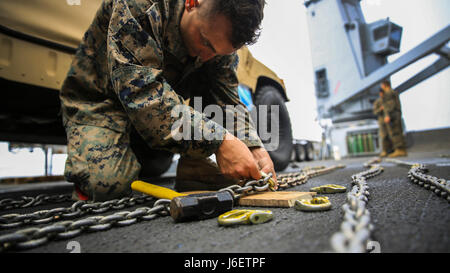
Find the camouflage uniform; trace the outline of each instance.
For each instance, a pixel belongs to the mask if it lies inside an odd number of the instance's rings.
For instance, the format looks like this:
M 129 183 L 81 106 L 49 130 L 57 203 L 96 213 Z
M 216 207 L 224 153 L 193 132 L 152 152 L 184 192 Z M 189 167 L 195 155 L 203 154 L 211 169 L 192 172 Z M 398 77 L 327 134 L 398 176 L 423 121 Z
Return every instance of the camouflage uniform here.
M 388 91 L 384 91 L 383 97 L 380 97 L 381 104 L 383 107 L 382 111 L 384 128 L 385 128 L 384 136 L 380 128 L 380 134 L 383 140 L 389 142 L 385 145 L 389 148 L 391 144 L 393 149 L 406 149 L 406 145 L 403 133 L 402 119 L 401 106 L 398 93 L 390 88 Z M 387 116 L 391 117 L 389 123 L 385 123 L 383 119 Z M 384 150 L 387 152 L 390 150 Z
M 227 127 L 220 125 L 192 107 L 188 107 L 188 116 L 182 116 L 189 119 L 192 135 L 199 132 L 208 138 L 184 140 L 175 140 L 172 126 L 177 119 L 170 114 L 175 106 L 185 104 L 188 99 L 192 105 L 194 95 L 202 98 L 203 107 L 213 103 L 223 108 L 227 105 L 242 105 L 237 94 L 238 81 L 236 74 L 238 58 L 236 53 L 226 56 L 218 56 L 204 63 L 189 56 L 181 38 L 179 25 L 184 9 L 184 0 L 104 0 L 93 21 L 82 39 L 60 93 L 64 125 L 66 129 L 68 141 L 68 155 L 65 172 L 66 179 L 73 183 L 92 200 L 103 200 L 121 197 L 130 194 L 130 183 L 137 178 L 141 167 L 130 147 L 129 133 L 133 126 L 151 148 L 165 150 L 191 158 L 205 158 L 216 152 L 223 140 Z M 245 127 L 235 128 L 234 135 L 242 131 L 246 138 L 241 140 L 249 147 L 263 147 L 251 121 L 244 120 Z M 237 114 L 236 119 L 243 118 Z

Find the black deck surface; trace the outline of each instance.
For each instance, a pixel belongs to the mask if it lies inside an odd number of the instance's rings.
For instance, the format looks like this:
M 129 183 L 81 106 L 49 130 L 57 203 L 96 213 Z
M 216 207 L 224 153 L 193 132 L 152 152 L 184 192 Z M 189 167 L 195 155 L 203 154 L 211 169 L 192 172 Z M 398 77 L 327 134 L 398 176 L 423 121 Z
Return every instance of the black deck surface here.
M 274 220 L 260 225 L 245 225 L 233 227 L 220 227 L 216 218 L 207 220 L 184 223 L 174 223 L 171 217 L 163 217 L 147 222 L 139 222 L 127 227 L 116 227 L 106 231 L 91 233 L 84 233 L 74 239 L 59 241 L 52 241 L 40 247 L 20 252 L 68 253 L 67 245 L 69 241 L 79 241 L 82 253 L 95 252 L 109 252 L 218 253 L 238 253 L 333 252 L 330 242 L 331 236 L 338 231 L 343 219 L 342 205 L 346 202 L 346 193 L 339 194 L 327 194 L 333 206 L 330 211 L 309 213 L 297 211 L 293 208 L 269 208 L 274 214 Z M 368 207 L 375 228 L 371 237 L 373 241 L 379 242 L 382 252 L 450 252 L 450 204 L 446 199 L 439 197 L 431 191 L 410 182 L 407 176 L 408 168 L 383 161 L 384 173 L 368 180 L 370 196 Z M 297 168 L 288 167 L 285 172 L 295 171 L 304 166 L 329 166 L 337 163 L 345 164 L 346 168 L 324 175 L 312 178 L 305 184 L 287 189 L 291 191 L 308 191 L 312 187 L 331 183 L 338 184 L 351 188 L 351 175 L 365 170 L 363 165 L 370 157 L 346 159 L 336 162 L 332 160 L 296 163 Z M 446 179 L 450 179 L 450 150 L 447 146 L 432 151 L 411 149 L 408 156 L 401 160 L 427 164 L 431 175 Z M 17 212 L 23 213 L 49 208 L 70 206 L 70 202 L 58 204 L 38 206 L 33 208 L 2 211 L 1 214 Z M 45 190 L 29 191 L 35 193 L 53 191 L 66 192 L 68 183 L 62 182 L 59 187 L 54 187 L 59 183 L 54 183 Z M 151 182 L 173 188 L 174 177 L 168 177 Z M 0 189 L 0 199 L 16 194 L 11 187 Z M 0 230 L 0 235 L 14 231 L 14 230 Z M 123 209 L 130 211 L 140 206 Z M 118 211 L 112 211 L 101 215 L 113 213 Z

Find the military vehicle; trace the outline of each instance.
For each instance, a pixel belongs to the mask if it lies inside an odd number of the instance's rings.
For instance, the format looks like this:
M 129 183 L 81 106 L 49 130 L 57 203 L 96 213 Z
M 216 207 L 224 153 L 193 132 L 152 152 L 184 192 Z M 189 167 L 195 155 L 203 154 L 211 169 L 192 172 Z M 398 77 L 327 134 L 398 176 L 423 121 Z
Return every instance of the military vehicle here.
M 88 27 L 102 0 L 79 1 L 75 0 L 47 0 L 43 1 L 21 0 L 5 0 L 0 2 L 0 82 L 2 97 L 0 104 L 0 140 L 5 141 L 52 144 L 66 144 L 65 132 L 61 120 L 58 92 L 69 69 L 72 59 L 84 33 Z M 253 57 L 248 48 L 245 47 L 238 51 L 240 61 L 238 69 L 239 87 L 239 94 L 245 105 L 251 109 L 254 105 L 279 105 L 279 131 L 279 147 L 269 152 L 273 160 L 277 171 L 285 169 L 291 159 L 292 145 L 292 133 L 290 119 L 285 104 L 288 100 L 284 83 L 275 73 Z M 153 176 L 162 174 L 171 166 L 173 154 L 167 152 L 150 150 L 136 133 L 132 133 L 133 147 L 139 159 L 156 167 L 146 175 Z
M 324 211 L 299 211 L 298 201 L 293 207 L 268 207 L 275 217 L 269 223 L 222 227 L 215 218 L 176 224 L 169 214 L 166 200 L 142 199 L 148 196 L 135 195 L 131 198 L 89 204 L 69 201 L 73 190 L 73 184 L 66 181 L 15 185 L 0 185 L 0 251 L 18 251 L 32 253 L 102 253 L 190 253 L 170 256 L 170 263 L 161 263 L 166 270 L 187 271 L 186 258 L 205 261 L 223 258 L 218 265 L 228 269 L 239 266 L 246 256 L 267 260 L 263 270 L 269 272 L 279 270 L 281 264 L 285 267 L 302 265 L 305 253 L 355 252 L 450 253 L 450 216 L 449 212 L 450 192 L 450 128 L 414 133 L 414 146 L 408 150 L 408 158 L 391 160 L 375 158 L 360 150 L 363 139 L 358 140 L 359 149 L 352 149 L 363 157 L 293 164 L 277 175 L 289 175 L 284 193 L 319 191 L 322 200 L 328 200 L 329 204 Z M 96 8 L 97 1 L 81 0 L 82 6 L 63 6 L 67 3 L 76 4 L 80 1 L 42 1 L 38 4 L 26 0 L 4 1 L 0 2 L 0 47 L 0 72 L 2 91 L 0 119 L 1 138 L 33 142 L 66 143 L 58 115 L 59 107 L 57 91 L 70 62 L 72 51 L 83 32 L 81 27 L 68 27 L 63 19 L 85 25 L 90 19 L 89 13 Z M 322 55 L 314 57 L 313 68 L 317 77 L 317 94 L 321 94 L 322 117 L 334 117 L 329 113 L 340 109 L 331 107 L 345 101 L 344 105 L 337 114 L 333 129 L 345 133 L 331 136 L 335 141 L 344 145 L 340 152 L 345 153 L 345 135 L 368 129 L 350 126 L 368 119 L 369 102 L 363 94 L 351 101 L 344 99 L 360 92 L 349 85 L 365 86 L 359 81 L 338 84 L 340 68 L 361 68 L 370 60 L 355 57 L 341 62 L 339 56 L 345 56 L 366 30 L 361 18 L 345 25 L 340 23 L 340 19 L 360 15 L 359 0 L 312 0 L 304 2 L 311 21 L 311 33 L 320 40 L 312 42 L 323 48 Z M 448 28 L 400 60 L 379 68 L 363 79 L 366 84 L 374 85 L 381 79 L 411 60 L 413 56 L 433 48 L 444 57 L 435 63 L 434 70 L 443 69 L 448 62 L 448 49 L 439 45 L 448 35 Z M 240 92 L 246 105 L 251 106 L 268 84 L 267 79 L 250 73 L 249 80 L 241 78 Z M 171 188 L 175 182 L 173 177 L 153 178 L 152 183 Z M 427 68 L 402 86 L 407 87 L 433 73 Z M 65 27 L 66 40 L 57 42 L 49 38 Z M 21 27 L 17 18 L 25 17 L 26 12 L 33 22 Z M 259 65 L 251 59 L 246 60 L 242 50 L 241 64 L 252 63 L 251 71 Z M 282 82 L 275 79 L 272 89 L 284 88 Z M 338 125 L 338 117 L 356 119 Z M 347 192 L 335 192 L 336 186 L 347 187 Z M 146 263 L 155 268 L 161 260 L 158 254 L 155 263 Z M 48 25 L 43 33 L 33 26 Z M 335 44 L 338 50 L 335 55 L 328 54 Z M 293 258 L 285 253 L 300 253 Z M 326 38 L 334 39 L 332 43 L 323 42 Z M 239 195 L 248 190 L 241 186 Z M 274 97 L 279 95 L 273 91 L 267 93 Z M 295 141 L 297 147 L 306 143 Z M 410 259 L 400 264 L 411 264 Z M 357 67 L 355 60 L 362 60 Z M 363 100 L 358 107 L 357 99 Z M 302 159 L 307 155 L 298 153 Z M 334 190 L 326 192 L 319 188 Z M 335 86 L 340 86 L 336 95 Z M 335 63 L 331 57 L 339 58 Z M 418 265 L 424 261 L 416 259 Z M 201 210 L 206 214 L 211 210 Z

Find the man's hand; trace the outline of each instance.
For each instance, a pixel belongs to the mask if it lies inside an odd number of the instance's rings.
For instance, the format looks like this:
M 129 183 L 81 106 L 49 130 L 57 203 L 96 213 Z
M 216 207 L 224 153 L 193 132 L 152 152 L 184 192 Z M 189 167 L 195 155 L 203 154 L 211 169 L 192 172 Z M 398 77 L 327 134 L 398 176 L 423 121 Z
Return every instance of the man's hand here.
M 241 141 L 239 139 L 228 133 L 227 133 L 221 145 L 216 153 L 216 160 L 222 174 L 232 177 L 236 179 L 245 179 L 252 178 L 256 180 L 262 178 L 260 173 L 256 162 L 254 159 L 252 154 L 246 145 Z
M 278 189 L 278 184 L 275 170 L 274 169 L 274 165 L 268 153 L 264 148 L 258 147 L 256 148 L 251 148 L 251 151 L 254 158 L 257 163 L 260 170 L 266 173 L 266 174 L 271 173 L 273 174 L 272 178 L 275 183 L 275 185 L 274 190 Z
M 385 124 L 390 123 L 390 117 L 388 116 L 387 115 L 384 119 L 384 122 L 387 123 Z

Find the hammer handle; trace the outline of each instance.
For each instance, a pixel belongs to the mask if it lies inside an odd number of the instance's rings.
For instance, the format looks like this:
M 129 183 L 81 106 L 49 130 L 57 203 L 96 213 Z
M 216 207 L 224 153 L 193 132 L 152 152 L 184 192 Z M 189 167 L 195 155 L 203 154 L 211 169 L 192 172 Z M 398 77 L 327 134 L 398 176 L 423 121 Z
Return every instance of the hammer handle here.
M 186 196 L 186 194 L 179 193 L 168 188 L 163 187 L 155 185 L 141 181 L 134 181 L 131 185 L 132 190 L 138 191 L 145 194 L 152 196 L 159 199 L 169 199 L 171 200 L 176 197 L 181 196 Z

